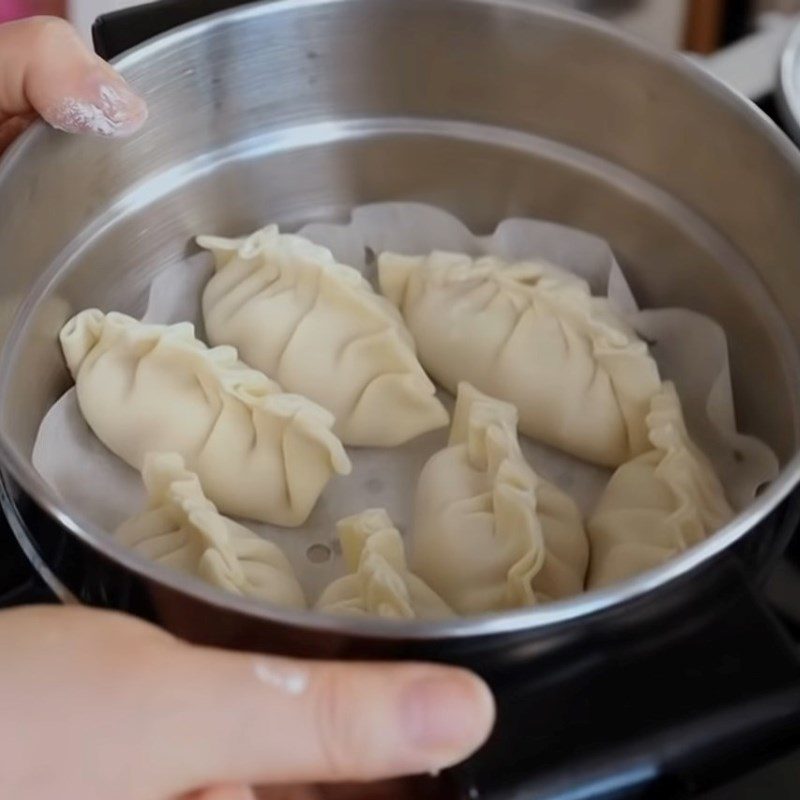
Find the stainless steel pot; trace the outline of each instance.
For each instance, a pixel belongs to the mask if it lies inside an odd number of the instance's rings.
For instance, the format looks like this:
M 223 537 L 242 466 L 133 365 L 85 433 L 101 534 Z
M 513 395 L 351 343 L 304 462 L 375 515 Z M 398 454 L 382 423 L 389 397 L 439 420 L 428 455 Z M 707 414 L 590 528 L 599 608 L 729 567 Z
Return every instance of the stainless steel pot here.
M 785 501 L 798 480 L 800 429 L 800 158 L 795 148 L 752 106 L 690 64 L 618 35 L 600 24 L 514 0 L 289 0 L 257 4 L 202 20 L 145 44 L 121 58 L 117 66 L 151 103 L 151 121 L 141 133 L 124 143 L 71 138 L 36 126 L 0 164 L 0 287 L 8 328 L 0 365 L 0 450 L 4 467 L 5 511 L 20 535 L 66 586 L 90 601 L 134 609 L 195 640 L 314 654 L 421 654 L 473 663 L 478 653 L 513 661 L 617 617 L 671 598 L 728 550 L 758 568 L 787 530 Z M 197 231 L 244 232 L 268 219 L 292 226 L 314 219 L 342 219 L 355 204 L 387 199 L 415 199 L 445 206 L 478 232 L 515 213 L 567 223 L 598 234 L 611 242 L 642 305 L 691 307 L 716 318 L 728 331 L 740 427 L 767 440 L 780 455 L 784 471 L 753 505 L 709 540 L 666 565 L 616 587 L 535 609 L 449 623 L 397 623 L 289 612 L 230 595 L 137 558 L 64 504 L 31 468 L 31 448 L 40 419 L 69 383 L 55 337 L 68 316 L 89 305 L 138 313 L 155 269 L 184 255 Z

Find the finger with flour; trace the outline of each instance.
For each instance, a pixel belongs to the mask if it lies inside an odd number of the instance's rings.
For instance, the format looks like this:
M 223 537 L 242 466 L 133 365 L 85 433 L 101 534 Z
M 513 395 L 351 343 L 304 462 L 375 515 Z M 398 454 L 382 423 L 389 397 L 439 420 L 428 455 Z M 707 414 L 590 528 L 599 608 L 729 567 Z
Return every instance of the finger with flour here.
M 0 25 L 0 123 L 16 119 L 29 119 L 37 113 L 55 128 L 72 133 L 92 133 L 104 136 L 120 136 L 133 133 L 147 120 L 147 105 L 108 64 L 85 48 L 73 28 L 60 19 L 43 17 Z

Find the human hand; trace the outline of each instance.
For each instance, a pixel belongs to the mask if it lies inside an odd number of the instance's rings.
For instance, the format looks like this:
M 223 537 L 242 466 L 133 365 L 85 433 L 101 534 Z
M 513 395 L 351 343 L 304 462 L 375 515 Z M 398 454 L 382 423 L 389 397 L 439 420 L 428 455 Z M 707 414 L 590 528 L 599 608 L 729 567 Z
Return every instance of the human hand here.
M 478 679 L 461 670 L 421 664 L 349 664 L 306 662 L 192 646 L 147 623 L 121 614 L 80 608 L 31 607 L 0 612 L 0 796 L 24 800 L 51 800 L 56 797 L 89 800 L 243 800 L 254 797 L 246 786 L 343 781 L 363 781 L 438 770 L 462 760 L 485 740 L 495 713 L 490 693 Z M 293 796 L 276 788 L 274 798 Z M 258 796 L 272 800 L 269 789 Z
M 122 136 L 135 132 L 147 119 L 147 106 L 107 63 L 86 49 L 72 27 L 59 18 L 39 17 L 0 25 L 0 155 L 31 122 L 40 117 L 56 128 L 72 133 L 93 133 L 105 136 Z

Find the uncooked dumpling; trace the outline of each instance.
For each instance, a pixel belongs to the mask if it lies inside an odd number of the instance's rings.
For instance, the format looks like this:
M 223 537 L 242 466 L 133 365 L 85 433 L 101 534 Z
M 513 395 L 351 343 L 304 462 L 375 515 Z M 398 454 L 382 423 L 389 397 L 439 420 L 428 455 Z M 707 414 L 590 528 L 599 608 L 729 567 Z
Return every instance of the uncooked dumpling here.
M 573 595 L 582 591 L 588 560 L 588 543 L 579 510 L 573 501 L 559 489 L 536 475 L 523 458 L 517 436 L 517 411 L 512 405 L 484 395 L 465 382 L 459 385 L 449 445 L 431 458 L 420 473 L 416 497 L 412 568 L 459 614 L 475 614 L 517 608 Z
M 586 282 L 568 271 L 540 261 L 506 263 L 494 257 L 473 258 L 458 254 L 435 252 L 427 256 L 407 256 L 385 253 L 379 257 L 380 290 L 400 309 L 416 341 L 421 363 L 433 378 L 453 393 L 461 379 L 494 396 L 514 404 L 519 410 L 521 432 L 600 466 L 617 466 L 648 448 L 644 421 L 649 401 L 660 385 L 658 370 L 644 342 L 612 311 L 606 298 L 593 298 Z
M 260 538 L 245 527 L 221 515 L 204 494 L 197 475 L 185 469 L 183 458 L 173 453 L 156 453 L 145 456 L 142 476 L 149 497 L 147 509 L 122 524 L 114 534 L 118 540 L 135 551 L 157 562 L 189 574 L 197 575 L 209 583 L 233 593 L 265 600 L 281 606 L 301 609 L 307 607 L 302 590 L 287 559 L 276 545 Z
M 336 263 L 330 251 L 296 235 L 282 235 L 274 224 L 242 240 L 200 236 L 197 243 L 213 252 L 217 270 L 204 291 L 203 304 L 205 326 L 210 343 L 236 346 L 243 360 L 278 381 L 285 389 L 307 396 L 332 412 L 336 418 L 334 430 L 345 444 L 360 446 L 395 446 L 448 423 L 447 412 L 435 396 L 435 388 L 417 360 L 412 339 L 396 309 L 374 290 L 356 269 Z
M 733 514 L 721 485 L 708 459 L 692 442 L 686 428 L 679 399 L 673 385 L 667 381 L 651 402 L 651 409 L 646 419 L 651 449 L 618 469 L 614 474 L 588 524 L 591 547 L 591 563 L 588 588 L 596 588 L 608 585 L 661 564 L 702 540 L 729 521 Z
M 339 521 L 337 528 L 345 561 L 351 574 L 334 581 L 323 593 L 317 604 L 318 609 L 335 613 L 364 615 L 368 614 L 397 619 L 438 619 L 453 616 L 453 612 L 441 598 L 419 578 L 410 572 L 407 565 L 402 537 L 384 509 L 371 509 Z
M 81 312 L 63 327 L 60 337 L 66 360 L 75 380 L 78 401 L 82 414 L 98 438 L 113 452 L 139 470 L 146 453 L 156 451 L 179 453 L 197 474 L 209 499 L 224 513 L 287 526 L 296 526 L 304 522 L 333 474 L 347 474 L 352 467 L 342 444 L 332 432 L 333 415 L 304 397 L 282 393 L 277 384 L 239 361 L 234 347 L 208 348 L 195 337 L 193 325 L 185 323 L 170 326 L 145 324 L 120 313 L 105 314 L 95 309 Z

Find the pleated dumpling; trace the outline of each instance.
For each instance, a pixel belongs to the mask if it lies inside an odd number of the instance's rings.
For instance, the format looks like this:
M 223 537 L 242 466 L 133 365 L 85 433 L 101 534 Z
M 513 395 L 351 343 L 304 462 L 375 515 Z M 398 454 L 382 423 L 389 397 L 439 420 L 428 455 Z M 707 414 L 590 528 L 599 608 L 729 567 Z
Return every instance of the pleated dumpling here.
M 616 470 L 588 523 L 591 551 L 591 561 L 588 588 L 603 587 L 659 565 L 704 539 L 731 519 L 733 515 L 722 486 L 710 462 L 691 440 L 686 428 L 679 399 L 673 385 L 665 381 L 660 392 L 652 398 L 650 412 L 646 418 L 651 449 Z
M 588 561 L 588 543 L 580 512 L 574 502 L 557 487 L 537 476 L 524 459 L 517 437 L 517 412 L 513 406 L 482 394 L 469 384 L 460 383 L 448 447 L 431 457 L 420 474 L 416 496 L 412 568 L 459 614 L 474 614 L 511 609 L 574 595 L 582 590 Z
M 592 297 L 588 283 L 568 271 L 540 261 L 507 263 L 493 257 L 473 258 L 458 254 L 435 252 L 427 256 L 407 256 L 385 253 L 379 257 L 380 290 L 399 308 L 416 341 L 420 361 L 432 377 L 453 393 L 462 379 L 493 396 L 514 404 L 519 411 L 521 431 L 533 438 L 599 465 L 616 466 L 647 449 L 645 418 L 649 401 L 660 385 L 658 370 L 644 342 L 612 311 L 606 298 Z
M 157 562 L 189 574 L 197 575 L 210 584 L 236 594 L 257 598 L 282 606 L 301 609 L 306 607 L 303 592 L 287 559 L 276 545 L 260 538 L 245 527 L 219 514 L 215 506 L 205 497 L 198 476 L 185 469 L 183 458 L 173 453 L 153 453 L 145 456 L 142 476 L 148 495 L 147 509 L 123 523 L 114 534 L 118 540 L 135 551 Z
M 203 293 L 203 308 L 206 331 L 211 343 L 236 346 L 243 360 L 278 381 L 285 389 L 305 395 L 331 411 L 337 420 L 333 430 L 345 444 L 360 446 L 395 446 L 448 423 L 448 414 L 435 395 L 435 387 L 418 363 L 412 339 L 396 309 L 374 290 L 357 270 L 337 263 L 330 251 L 296 235 L 283 235 L 273 224 L 242 240 L 200 236 L 197 242 L 215 255 L 216 271 Z
M 224 513 L 287 526 L 297 526 L 305 521 L 332 475 L 349 473 L 351 465 L 343 446 L 332 431 L 333 415 L 304 397 L 282 393 L 277 384 L 239 361 L 234 347 L 208 348 L 195 337 L 193 325 L 186 323 L 169 326 L 145 324 L 125 315 L 92 310 L 81 312 L 63 327 L 60 337 L 67 363 L 75 380 L 78 403 L 88 425 L 110 450 L 139 470 L 146 453 L 156 451 L 179 453 L 190 469 L 197 474 L 209 499 Z
M 335 581 L 326 588 L 317 604 L 317 609 L 335 613 L 377 616 L 400 619 L 439 619 L 453 616 L 453 612 L 440 597 L 408 568 L 402 538 L 384 509 L 371 509 L 340 521 L 336 526 L 349 574 Z

